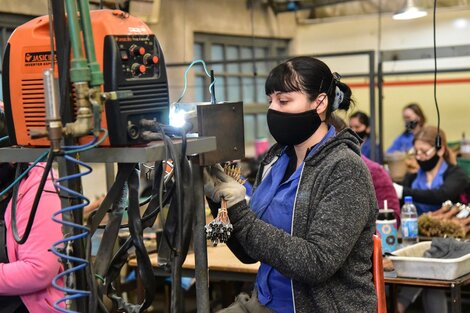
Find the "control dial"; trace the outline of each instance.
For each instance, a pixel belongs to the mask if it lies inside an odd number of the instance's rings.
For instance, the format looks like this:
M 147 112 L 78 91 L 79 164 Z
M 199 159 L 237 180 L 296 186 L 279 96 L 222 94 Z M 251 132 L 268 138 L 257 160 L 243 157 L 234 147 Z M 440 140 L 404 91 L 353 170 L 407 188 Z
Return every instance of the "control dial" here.
M 140 63 L 135 63 L 131 65 L 131 70 L 134 75 L 138 75 L 143 74 L 146 72 L 146 68 L 145 65 L 139 64 Z
M 143 60 L 144 64 L 149 65 L 155 64 L 158 63 L 159 59 L 158 56 L 153 55 L 149 53 L 147 53 L 143 56 Z
M 135 56 L 140 55 L 144 55 L 145 53 L 145 48 L 134 44 L 130 46 L 129 50 L 131 54 L 131 55 Z

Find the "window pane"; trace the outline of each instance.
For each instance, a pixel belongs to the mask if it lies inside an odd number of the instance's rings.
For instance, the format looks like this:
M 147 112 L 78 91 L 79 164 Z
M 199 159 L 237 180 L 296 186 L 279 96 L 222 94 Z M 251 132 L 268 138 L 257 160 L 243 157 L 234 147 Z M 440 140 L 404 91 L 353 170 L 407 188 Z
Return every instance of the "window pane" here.
M 267 118 L 266 114 L 258 114 L 256 115 L 257 121 L 257 132 L 256 134 L 257 138 L 268 138 L 269 134 L 269 132 L 267 124 Z
M 195 100 L 196 102 L 200 102 L 204 101 L 204 77 L 198 76 L 196 76 L 195 81 L 195 93 L 194 91 L 195 96 Z
M 262 59 L 267 57 L 268 55 L 268 49 L 266 48 L 255 48 L 255 58 L 258 59 Z M 266 73 L 268 72 L 268 68 L 267 63 L 266 61 L 260 61 L 256 62 L 257 73 Z
M 235 60 L 239 59 L 238 52 L 238 47 L 236 46 L 228 46 L 226 49 L 226 60 Z M 230 64 L 227 64 L 227 72 L 232 73 L 236 73 L 240 72 L 240 64 L 238 63 L 234 63 Z
M 265 92 L 265 82 L 266 78 L 264 77 L 256 77 L 256 83 L 255 87 L 256 91 L 256 102 L 259 103 L 267 103 L 267 98 Z
M 243 60 L 249 60 L 253 58 L 253 49 L 250 47 L 242 47 L 240 50 L 240 58 Z M 242 72 L 245 73 L 252 73 L 253 71 L 253 67 L 252 62 L 248 62 L 246 63 L 242 63 L 241 68 L 242 66 Z
M 217 102 L 224 101 L 225 101 L 225 84 L 226 82 L 224 77 L 218 76 L 220 77 L 216 77 L 215 89 L 216 99 Z
M 223 50 L 223 46 L 219 44 L 215 44 L 211 46 L 211 61 L 220 61 L 224 59 Z M 219 64 L 217 65 L 213 65 L 212 68 L 214 71 L 216 76 L 224 72 L 223 68 L 223 64 Z
M 227 100 L 230 101 L 239 101 L 243 98 L 241 98 L 240 83 L 240 78 L 236 77 L 228 77 L 227 80 L 227 86 L 228 96 Z
M 242 78 L 243 101 L 245 104 L 249 103 L 253 103 L 255 102 L 254 95 L 254 79 L 251 77 L 244 77 L 246 78 Z
M 199 43 L 195 43 L 193 47 L 193 59 L 204 59 L 203 56 L 203 44 Z
M 255 139 L 255 136 L 254 132 L 255 128 L 255 116 L 253 115 L 245 115 L 244 118 L 245 141 L 245 145 L 248 145 L 253 143 Z
M 283 48 L 278 47 L 277 50 L 277 56 L 281 56 L 283 57 L 287 56 L 287 48 L 281 47 Z

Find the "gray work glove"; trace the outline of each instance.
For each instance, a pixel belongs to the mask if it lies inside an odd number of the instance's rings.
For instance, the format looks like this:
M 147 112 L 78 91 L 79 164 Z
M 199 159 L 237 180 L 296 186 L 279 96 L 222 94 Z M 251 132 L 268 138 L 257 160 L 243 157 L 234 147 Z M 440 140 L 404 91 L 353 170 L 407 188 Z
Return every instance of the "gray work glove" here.
M 245 187 L 239 183 L 234 179 L 225 173 L 222 167 L 218 164 L 204 170 L 204 191 L 206 196 L 216 203 L 220 203 L 222 198 L 227 202 L 227 208 L 229 208 L 235 204 L 245 199 L 246 191 Z

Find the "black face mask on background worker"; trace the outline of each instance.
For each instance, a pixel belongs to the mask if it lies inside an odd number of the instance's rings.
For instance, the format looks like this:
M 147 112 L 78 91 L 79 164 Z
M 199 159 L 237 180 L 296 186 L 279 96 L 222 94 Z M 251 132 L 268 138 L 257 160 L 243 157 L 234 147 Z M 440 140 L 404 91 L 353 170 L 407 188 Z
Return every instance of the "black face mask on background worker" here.
M 411 132 L 418 126 L 419 122 L 416 120 L 412 120 L 408 121 L 405 121 L 405 128 L 407 132 Z

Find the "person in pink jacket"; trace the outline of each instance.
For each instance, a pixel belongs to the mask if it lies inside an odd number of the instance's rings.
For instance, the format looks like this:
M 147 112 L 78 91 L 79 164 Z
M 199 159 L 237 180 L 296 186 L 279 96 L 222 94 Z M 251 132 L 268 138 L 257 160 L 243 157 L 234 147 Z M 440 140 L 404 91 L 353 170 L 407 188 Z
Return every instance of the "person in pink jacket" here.
M 397 221 L 397 228 L 400 224 L 400 205 L 399 200 L 395 191 L 391 178 L 384 168 L 379 164 L 367 158 L 366 156 L 362 155 L 361 158 L 365 163 L 371 175 L 374 187 L 379 209 L 384 209 L 384 200 L 387 200 L 388 208 L 393 210 L 395 217 Z
M 56 301 L 63 297 L 63 293 L 52 286 L 52 281 L 55 276 L 62 271 L 62 266 L 55 255 L 50 250 L 52 244 L 62 238 L 61 225 L 55 222 L 51 218 L 54 212 L 60 210 L 61 206 L 59 197 L 55 191 L 50 174 L 41 197 L 29 237 L 25 243 L 20 245 L 14 240 L 11 224 L 12 201 L 7 199 L 2 201 L 9 201 L 5 213 L 6 236 L 8 263 L 0 263 L 0 305 L 2 305 L 1 298 L 6 299 L 19 296 L 22 303 L 21 307 L 12 312 L 48 313 L 60 312 L 52 307 Z M 19 235 L 23 236 L 38 187 L 45 167 L 39 162 L 22 180 L 19 187 L 17 201 L 17 224 Z M 13 165 L 6 163 L 1 163 L 0 181 L 3 185 L 9 179 L 13 182 L 12 175 Z M 1 306 L 0 313 L 4 311 Z

